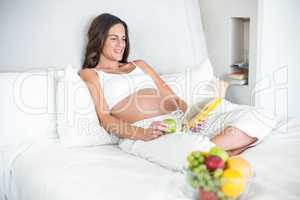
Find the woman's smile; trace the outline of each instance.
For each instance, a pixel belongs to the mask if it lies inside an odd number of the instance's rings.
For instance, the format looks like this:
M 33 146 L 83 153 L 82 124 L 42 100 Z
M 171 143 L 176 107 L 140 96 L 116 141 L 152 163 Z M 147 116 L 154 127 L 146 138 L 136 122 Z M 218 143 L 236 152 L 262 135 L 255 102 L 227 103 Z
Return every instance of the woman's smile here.
M 119 55 L 122 55 L 124 50 L 125 49 L 114 49 L 113 52 Z

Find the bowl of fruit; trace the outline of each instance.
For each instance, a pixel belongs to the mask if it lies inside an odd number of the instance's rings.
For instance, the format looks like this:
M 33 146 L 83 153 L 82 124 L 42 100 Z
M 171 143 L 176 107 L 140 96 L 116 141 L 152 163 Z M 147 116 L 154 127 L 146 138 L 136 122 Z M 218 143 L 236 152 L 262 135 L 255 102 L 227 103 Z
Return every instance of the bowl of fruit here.
M 193 195 L 192 195 L 194 199 L 205 200 L 231 200 L 240 199 L 245 196 L 248 190 L 250 185 L 253 178 L 253 171 L 251 165 L 243 158 L 239 156 L 235 157 L 229 157 L 227 152 L 218 147 L 213 147 L 207 152 L 194 151 L 189 154 L 187 158 L 188 164 L 187 168 L 185 170 L 185 174 L 187 182 Z

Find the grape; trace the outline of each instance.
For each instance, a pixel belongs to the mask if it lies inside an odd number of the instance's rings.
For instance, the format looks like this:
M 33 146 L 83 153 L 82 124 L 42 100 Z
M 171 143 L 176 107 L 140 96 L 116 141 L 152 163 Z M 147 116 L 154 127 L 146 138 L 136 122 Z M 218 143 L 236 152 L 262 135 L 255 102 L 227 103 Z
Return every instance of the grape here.
M 221 183 L 220 179 L 214 179 L 213 181 L 215 186 L 218 187 L 222 186 L 221 185 Z
M 193 179 L 193 177 L 189 175 L 187 175 L 187 180 L 190 185 L 192 185 Z
M 187 157 L 187 159 L 189 166 L 190 167 L 196 167 L 204 162 L 204 158 L 201 152 L 199 151 L 195 151 L 191 152 Z
M 190 185 L 194 188 L 200 187 L 199 186 L 199 185 L 197 181 L 198 180 L 192 180 L 190 183 Z
M 228 199 L 224 196 L 225 197 L 219 197 L 220 200 L 226 200 Z
M 203 157 L 202 153 L 199 151 L 198 151 L 194 153 L 194 156 L 198 158 Z
M 197 187 L 201 187 L 202 183 L 203 182 L 199 179 L 196 179 Z
M 197 160 L 193 160 L 190 162 L 191 166 L 196 167 L 200 164 Z
M 192 175 L 188 175 L 187 178 L 188 183 L 194 188 L 195 188 L 199 187 L 198 180 Z
M 192 166 L 189 166 L 189 170 L 194 173 L 195 173 L 195 170 L 196 168 Z
M 199 165 L 199 161 L 192 159 L 194 160 L 189 161 L 188 164 L 188 170 L 189 168 L 192 172 L 193 170 L 193 169 L 198 167 Z
M 193 169 L 193 172 L 197 174 L 200 174 L 202 172 L 201 168 L 197 167 Z
M 189 163 L 188 170 L 193 171 L 194 169 L 194 167 L 190 166 L 190 165 Z
M 217 195 L 220 199 L 221 198 L 225 197 L 224 193 L 221 191 L 217 191 Z
M 197 151 L 193 151 L 191 154 L 192 156 L 197 157 L 202 156 L 201 153 L 202 152 Z
M 193 172 L 196 174 L 201 174 L 206 173 L 200 168 L 199 167 L 199 166 L 195 168 L 194 167 Z
M 228 200 L 236 200 L 236 198 L 224 196 L 226 197 L 223 199 Z
M 204 171 L 208 169 L 207 168 L 205 164 L 202 164 L 198 167 L 200 168 Z
M 207 186 L 212 189 L 213 187 L 214 189 L 214 183 L 210 180 L 207 181 Z
M 203 174 L 201 173 L 200 173 L 196 175 L 196 178 L 200 180 L 204 179 L 203 178 Z
M 201 153 L 197 158 L 200 163 L 202 164 L 204 162 L 204 158 Z
M 221 177 L 222 173 L 223 175 L 223 170 L 221 169 L 216 169 L 213 173 L 214 178 L 218 178 Z
M 201 152 L 197 151 L 193 151 L 193 152 L 189 154 L 187 158 L 188 162 L 188 168 L 192 173 L 193 174 L 188 174 L 188 178 L 187 180 L 190 185 L 194 188 L 201 188 L 205 191 L 216 192 L 218 192 L 220 188 L 221 182 L 220 178 L 223 173 L 223 169 L 218 169 L 212 172 L 209 171 L 204 163 L 203 164 L 205 157 Z M 228 199 L 223 199 L 226 200 Z
M 209 192 L 210 190 L 210 188 L 206 185 L 202 187 L 204 191 Z
M 194 158 L 191 153 L 187 158 L 187 160 L 190 164 L 194 159 Z
M 203 176 L 205 180 L 209 180 L 210 178 L 210 177 L 209 173 L 204 173 Z

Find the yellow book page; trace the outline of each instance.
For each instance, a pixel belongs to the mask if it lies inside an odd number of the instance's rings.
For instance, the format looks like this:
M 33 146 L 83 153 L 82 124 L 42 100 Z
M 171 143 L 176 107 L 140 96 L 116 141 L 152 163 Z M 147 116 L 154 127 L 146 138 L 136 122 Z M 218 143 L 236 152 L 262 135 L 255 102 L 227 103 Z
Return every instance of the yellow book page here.
M 185 131 L 189 130 L 189 129 L 194 127 L 201 122 L 205 120 L 210 112 L 216 109 L 219 104 L 221 103 L 222 99 L 220 98 L 215 98 L 212 100 L 203 107 L 199 113 L 195 115 L 192 119 L 183 124 L 182 130 Z

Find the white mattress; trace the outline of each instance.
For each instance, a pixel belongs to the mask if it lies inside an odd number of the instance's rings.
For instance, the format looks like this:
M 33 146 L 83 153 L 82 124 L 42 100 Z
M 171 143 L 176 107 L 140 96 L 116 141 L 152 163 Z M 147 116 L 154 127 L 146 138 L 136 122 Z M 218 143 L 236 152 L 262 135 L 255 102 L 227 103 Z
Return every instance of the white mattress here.
M 42 142 L 33 145 L 28 149 L 17 156 L 10 169 L 10 177 L 8 182 L 10 190 L 6 191 L 8 200 L 46 200 L 87 199 L 91 200 L 96 199 L 119 199 L 153 199 L 157 200 L 178 199 L 186 199 L 183 191 L 184 180 L 181 174 L 167 170 L 154 164 L 123 152 L 116 146 L 103 146 L 88 148 L 78 148 L 68 149 L 64 148 L 55 142 L 49 143 Z M 299 171 L 300 161 L 300 123 L 294 119 L 287 125 L 284 123 L 280 130 L 275 131 L 259 145 L 245 152 L 244 155 L 252 164 L 255 170 L 256 174 L 249 192 L 247 198 L 251 200 L 300 199 L 300 175 Z M 290 130 L 287 132 L 283 131 L 286 125 Z

